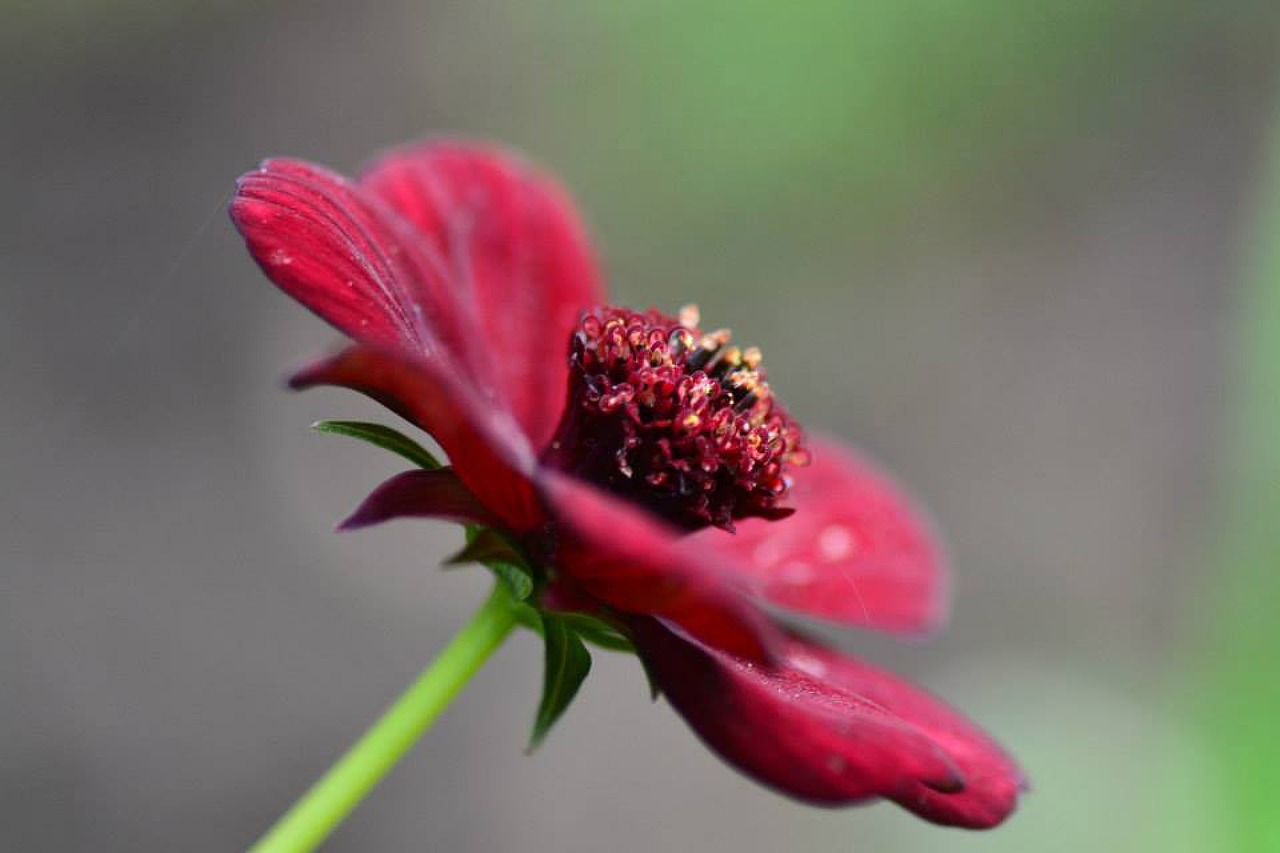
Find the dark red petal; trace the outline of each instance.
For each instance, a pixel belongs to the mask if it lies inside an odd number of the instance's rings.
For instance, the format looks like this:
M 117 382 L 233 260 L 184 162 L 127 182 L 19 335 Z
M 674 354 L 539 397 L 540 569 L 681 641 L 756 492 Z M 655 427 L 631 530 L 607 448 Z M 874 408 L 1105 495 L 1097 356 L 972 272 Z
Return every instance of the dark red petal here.
M 496 526 L 502 523 L 461 481 L 454 470 L 446 468 L 435 470 L 412 470 L 396 475 L 379 485 L 338 528 L 345 530 L 358 529 L 397 518 L 436 518 L 460 522 Z
M 894 676 L 820 646 L 792 637 L 777 668 L 761 667 L 715 651 L 650 619 L 631 619 L 630 627 L 637 649 L 662 692 L 708 746 L 749 776 L 790 796 L 819 805 L 849 804 L 876 797 L 890 798 L 929 821 L 978 829 L 996 825 L 1011 813 L 1025 784 L 1020 770 L 985 733 L 934 697 Z
M 424 357 L 446 357 L 480 381 L 489 381 L 487 362 L 480 350 L 477 327 L 462 313 L 463 296 L 457 292 L 465 283 L 454 278 L 441 255 L 378 199 L 333 172 L 302 161 L 277 159 L 264 162 L 258 171 L 241 176 L 230 210 L 233 221 L 244 237 L 252 256 L 270 279 L 290 295 L 357 342 L 409 351 Z
M 290 381 L 298 389 L 328 384 L 359 391 L 386 405 L 433 436 L 440 443 L 462 483 L 511 529 L 523 532 L 541 524 L 542 513 L 531 483 L 536 461 L 524 433 L 505 410 L 482 397 L 480 391 L 463 376 L 449 371 L 442 360 L 417 358 L 398 352 L 356 346 L 303 370 Z
M 787 656 L 793 665 L 813 671 L 825 666 L 827 681 L 878 704 L 926 734 L 953 760 L 964 778 L 964 790 L 952 793 L 937 790 L 921 783 L 905 798 L 895 798 L 902 806 L 934 822 L 973 828 L 985 828 L 997 825 L 1015 809 L 1019 794 L 1028 789 L 1028 783 L 1022 770 L 986 732 L 938 698 L 905 680 L 861 661 L 797 638 Z
M 604 302 L 604 294 L 586 236 L 568 197 L 556 183 L 508 152 L 492 147 L 455 141 L 435 141 L 403 148 L 386 155 L 364 173 L 360 185 L 398 211 L 446 262 L 451 276 L 467 285 L 459 291 L 475 298 L 470 307 L 492 352 L 499 387 L 536 449 L 548 442 L 560 417 L 565 393 L 569 335 L 582 309 Z
M 917 633 L 933 629 L 944 619 L 949 605 L 946 559 L 925 515 L 881 470 L 836 441 L 815 435 L 807 441 L 813 457 L 810 465 L 791 469 L 795 481 L 784 502 L 797 510 L 790 517 L 776 522 L 755 518 L 738 521 L 735 535 L 712 527 L 690 536 L 691 540 L 722 555 L 752 581 L 757 592 L 769 601 L 796 612 L 884 631 Z
M 755 602 L 750 600 L 731 571 L 705 558 L 699 548 L 689 548 L 678 531 L 650 518 L 646 513 L 585 483 L 553 471 L 543 471 L 540 488 L 560 529 L 554 565 L 576 589 L 626 613 L 663 616 L 708 644 L 760 662 L 771 659 L 771 647 L 780 635 Z

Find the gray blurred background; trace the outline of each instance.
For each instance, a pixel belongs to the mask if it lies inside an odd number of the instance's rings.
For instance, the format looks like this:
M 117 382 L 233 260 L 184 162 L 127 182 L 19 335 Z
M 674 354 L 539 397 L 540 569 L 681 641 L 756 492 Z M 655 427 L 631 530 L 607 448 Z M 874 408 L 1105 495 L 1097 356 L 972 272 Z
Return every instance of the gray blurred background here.
M 306 430 L 317 417 L 389 417 L 349 393 L 286 394 L 280 380 L 335 336 L 273 290 L 252 265 L 224 215 L 233 179 L 268 154 L 296 154 L 349 172 L 380 148 L 426 133 L 467 132 L 518 146 L 562 175 L 585 209 L 621 303 L 670 309 L 696 300 L 707 320 L 763 347 L 774 385 L 801 419 L 865 447 L 899 474 L 933 510 L 955 551 L 957 592 L 951 631 L 925 647 L 847 635 L 843 644 L 935 687 L 998 734 L 1026 764 L 1036 789 L 1005 828 L 984 836 L 926 826 L 892 806 L 826 812 L 793 804 L 740 779 L 704 750 L 665 703 L 650 704 L 637 662 L 602 652 L 578 700 L 537 755 L 522 755 L 540 684 L 541 653 L 532 636 L 518 635 L 329 845 L 335 850 L 549 851 L 1000 850 L 1213 850 L 1221 816 L 1212 760 L 1175 706 L 1179 668 L 1196 645 L 1207 574 L 1200 568 L 1220 437 L 1232 289 L 1274 95 L 1277 14 L 1268 4 L 912 2 L 782 4 L 650 2 L 166 4 L 86 0 L 39 6 L 0 2 L 0 188 L 0 501 L 0 848 L 11 850 L 226 850 L 246 847 L 429 660 L 484 596 L 484 573 L 437 570 L 460 536 L 446 525 L 402 523 L 339 537 L 331 525 L 398 464 L 385 453 Z

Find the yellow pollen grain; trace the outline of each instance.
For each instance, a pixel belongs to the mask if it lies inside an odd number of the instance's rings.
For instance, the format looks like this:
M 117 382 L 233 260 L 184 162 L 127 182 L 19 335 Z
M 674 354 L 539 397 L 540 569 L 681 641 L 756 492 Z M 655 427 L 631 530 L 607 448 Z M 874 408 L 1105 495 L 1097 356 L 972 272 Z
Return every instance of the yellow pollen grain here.
M 700 321 L 700 310 L 697 304 L 692 303 L 682 306 L 679 310 L 678 317 L 680 325 L 686 329 L 692 330 L 697 328 Z

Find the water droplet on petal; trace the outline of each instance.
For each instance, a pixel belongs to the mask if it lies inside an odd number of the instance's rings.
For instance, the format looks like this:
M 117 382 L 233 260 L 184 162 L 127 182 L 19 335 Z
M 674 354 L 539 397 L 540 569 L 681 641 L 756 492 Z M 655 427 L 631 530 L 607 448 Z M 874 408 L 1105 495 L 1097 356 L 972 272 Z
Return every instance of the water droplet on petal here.
M 848 557 L 855 549 L 857 543 L 853 533 L 843 525 L 834 524 L 825 527 L 819 535 L 817 541 L 817 551 L 821 558 L 829 563 L 838 562 Z

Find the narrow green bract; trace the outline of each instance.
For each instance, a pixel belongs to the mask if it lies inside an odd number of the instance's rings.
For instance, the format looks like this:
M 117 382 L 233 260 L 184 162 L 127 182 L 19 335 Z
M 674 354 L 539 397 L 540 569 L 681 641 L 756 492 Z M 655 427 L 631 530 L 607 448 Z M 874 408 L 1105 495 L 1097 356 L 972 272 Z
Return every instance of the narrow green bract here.
M 535 750 L 573 699 L 591 667 L 591 656 L 577 632 L 559 615 L 541 612 L 545 645 L 543 694 L 538 709 L 528 748 L 530 752 Z
M 445 466 L 429 451 L 413 440 L 394 429 L 380 424 L 356 421 L 333 420 L 313 423 L 312 428 L 321 432 L 346 436 L 362 440 L 395 453 L 416 465 L 427 470 L 435 470 Z

